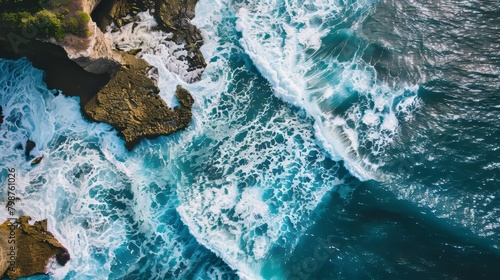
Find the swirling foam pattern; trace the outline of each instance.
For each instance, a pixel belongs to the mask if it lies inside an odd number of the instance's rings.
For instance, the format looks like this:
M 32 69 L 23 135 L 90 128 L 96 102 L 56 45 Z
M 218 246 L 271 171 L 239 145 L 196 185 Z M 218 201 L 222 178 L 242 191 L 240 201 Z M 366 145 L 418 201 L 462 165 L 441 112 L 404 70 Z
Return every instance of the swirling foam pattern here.
M 372 223 L 392 209 L 372 213 L 348 212 L 358 208 L 371 210 L 370 192 L 352 193 L 361 180 L 375 179 L 379 181 L 378 204 L 391 203 L 409 208 L 417 204 L 443 220 L 462 225 L 498 248 L 498 192 L 495 187 L 498 168 L 497 145 L 498 124 L 491 121 L 500 107 L 491 93 L 498 88 L 498 68 L 494 62 L 481 64 L 470 76 L 463 75 L 453 63 L 453 72 L 446 72 L 442 63 L 438 78 L 432 80 L 430 52 L 411 52 L 395 43 L 404 41 L 404 25 L 382 22 L 379 30 L 376 23 L 393 7 L 401 20 L 405 8 L 392 0 L 258 1 L 200 0 L 193 23 L 203 31 L 205 44 L 201 49 L 208 64 L 200 82 L 187 83 L 200 73 L 187 71 L 187 66 L 180 58 L 185 55 L 183 46 L 170 41 L 171 34 L 155 30 L 154 18 L 146 13 L 139 14 L 139 21 L 107 35 L 123 50 L 142 48 L 141 56 L 157 69 L 150 74 L 158 81 L 161 96 L 171 106 L 178 104 L 173 94 L 178 83 L 189 90 L 195 99 L 192 122 L 186 130 L 169 136 L 143 141 L 131 153 L 125 150 L 122 141 L 108 125 L 87 122 L 80 116 L 78 101 L 46 89 L 41 73 L 23 59 L 16 61 L 0 60 L 0 104 L 4 109 L 5 120 L 0 129 L 0 185 L 4 186 L 8 167 L 16 167 L 18 176 L 19 213 L 38 219 L 49 218 L 49 230 L 70 250 L 72 260 L 64 267 L 51 266 L 50 273 L 56 279 L 282 279 L 303 263 L 304 256 L 314 256 L 316 247 L 307 243 L 337 233 L 331 240 L 341 243 L 320 272 L 307 270 L 308 275 L 330 275 L 339 271 L 347 275 L 392 275 L 395 268 L 424 271 L 423 277 L 454 274 L 434 274 L 435 263 L 423 262 L 420 254 L 409 264 L 382 248 L 365 246 L 386 229 L 364 227 L 365 217 Z M 41 164 L 32 167 L 20 148 L 29 138 L 38 143 L 32 155 L 45 155 Z M 414 224 L 421 207 L 396 213 L 395 232 L 399 232 L 399 225 Z M 463 152 L 455 143 L 466 145 L 479 144 L 484 157 Z M 478 170 L 485 170 L 475 190 L 461 183 L 475 181 Z M 435 141 L 439 132 L 446 132 L 452 140 L 441 145 Z M 444 105 L 435 101 L 429 92 L 437 92 L 448 97 Z M 464 88 L 467 98 L 448 94 L 450 88 Z M 472 104 L 491 102 L 489 110 L 477 111 Z M 404 1 L 412 8 L 415 4 L 424 10 L 428 1 Z M 412 202 L 400 203 L 383 192 L 383 188 L 392 195 Z M 395 29 L 393 38 L 381 31 L 393 25 Z M 361 200 L 344 209 L 352 195 Z M 434 24 L 437 17 L 413 17 L 417 22 L 423 18 Z M 408 156 L 411 170 L 400 168 Z M 476 64 L 472 59 L 466 70 L 469 75 Z M 453 171 L 447 176 L 438 176 L 446 167 Z M 478 87 L 473 83 L 478 76 L 485 84 Z M 432 51 L 448 53 L 432 43 Z M 0 211 L 0 221 L 8 217 L 6 211 Z M 492 57 L 495 49 L 483 46 Z M 414 238 L 409 227 L 408 235 L 399 238 Z M 468 253 L 468 245 L 456 248 Z M 464 118 L 457 128 L 454 120 Z M 468 96 L 468 92 L 489 94 Z M 456 85 L 465 76 L 472 78 Z M 461 56 L 453 53 L 448 60 Z M 449 162 L 460 167 L 453 170 Z M 427 222 L 426 216 L 416 220 Z M 438 245 L 448 249 L 449 243 Z M 318 220 L 325 223 L 312 226 Z
M 36 220 L 48 218 L 51 232 L 70 250 L 71 260 L 65 267 L 55 267 L 50 271 L 55 279 L 116 279 L 129 278 L 150 279 L 207 278 L 222 279 L 231 275 L 231 271 L 223 262 L 202 246 L 193 238 L 175 210 L 176 200 L 175 191 L 162 171 L 165 164 L 161 150 L 155 151 L 145 145 L 136 152 L 128 154 L 125 150 L 123 144 L 110 127 L 103 124 L 89 123 L 81 118 L 77 99 L 63 96 L 47 89 L 42 80 L 43 73 L 33 68 L 25 59 L 15 61 L 0 60 L 0 103 L 4 109 L 5 119 L 0 137 L 2 185 L 5 185 L 7 168 L 15 167 L 17 176 L 18 214 L 30 215 Z M 26 160 L 22 148 L 27 139 L 32 139 L 37 145 L 33 153 L 44 158 L 39 165 L 31 166 L 30 161 Z M 6 211 L 0 211 L 0 220 L 8 218 Z M 2 201 L 6 200 L 6 193 L 2 192 Z
M 392 142 L 398 133 L 398 118 L 400 114 L 407 114 L 417 106 L 416 87 L 409 85 L 404 85 L 393 88 L 377 79 L 375 67 L 364 61 L 369 61 L 372 54 L 368 43 L 359 37 L 356 32 L 358 27 L 373 8 L 372 1 L 332 1 L 258 1 L 244 2 L 237 5 L 238 29 L 242 34 L 240 43 L 264 77 L 270 81 L 277 96 L 290 103 L 305 109 L 315 119 L 315 132 L 322 145 L 333 158 L 344 161 L 351 172 L 361 179 L 383 179 L 377 169 L 383 163 L 379 158 L 386 146 Z
M 349 175 L 342 165 L 325 156 L 315 142 L 312 119 L 303 112 L 291 108 L 273 95 L 266 80 L 261 77 L 239 45 L 234 21 L 217 18 L 218 13 L 214 11 L 213 20 L 220 20 L 219 29 L 207 34 L 215 41 L 205 45 L 204 51 L 211 62 L 202 81 L 195 84 L 186 84 L 181 77 L 170 72 L 161 48 L 147 48 L 142 56 L 158 69 L 158 83 L 163 97 L 172 102 L 168 95 L 178 82 L 191 91 L 196 101 L 192 126 L 181 134 L 142 142 L 132 154 L 124 151 L 123 144 L 108 125 L 85 122 L 80 116 L 77 100 L 48 91 L 42 81 L 42 73 L 32 68 L 27 61 L 2 61 L 2 104 L 6 114 L 3 154 L 8 155 L 2 162 L 3 172 L 9 163 L 19 167 L 19 173 L 24 181 L 19 182 L 20 210 L 37 219 L 49 217 L 52 231 L 70 250 L 72 261 L 63 268 L 54 267 L 51 272 L 55 278 L 91 278 L 95 279 L 137 277 L 142 279 L 187 278 L 191 277 L 221 279 L 236 277 L 232 268 L 242 277 L 258 278 L 263 268 L 277 265 L 268 261 L 271 256 L 283 264 L 304 231 L 313 223 L 315 212 L 325 194 L 331 191 L 340 191 L 344 197 L 351 189 L 342 184 L 342 178 Z M 29 138 L 37 143 L 37 155 L 45 155 L 41 165 L 31 167 L 17 147 Z M 219 34 L 233 34 L 222 40 Z M 138 27 L 135 32 L 147 32 Z

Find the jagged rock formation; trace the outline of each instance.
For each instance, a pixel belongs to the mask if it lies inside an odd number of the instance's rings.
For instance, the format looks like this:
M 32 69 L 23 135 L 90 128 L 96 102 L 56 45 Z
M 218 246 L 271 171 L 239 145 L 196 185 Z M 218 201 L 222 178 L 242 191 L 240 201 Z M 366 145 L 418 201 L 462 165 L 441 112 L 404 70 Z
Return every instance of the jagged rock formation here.
M 113 21 L 116 26 L 120 27 L 124 24 L 132 22 L 134 19 L 123 19 L 126 15 L 135 16 L 140 11 L 144 11 L 149 10 L 154 16 L 158 23 L 160 29 L 173 34 L 172 40 L 178 44 L 185 43 L 185 48 L 188 53 L 186 57 L 189 67 L 188 71 L 194 71 L 197 69 L 205 69 L 206 63 L 199 48 L 203 45 L 203 38 L 199 29 L 190 22 L 195 17 L 195 7 L 198 0 L 110 0 L 108 1 L 101 1 L 92 14 L 92 18 L 103 31 Z M 198 76 L 195 80 L 199 80 L 202 76 Z
M 192 98 L 188 91 L 179 86 L 176 93 L 181 105 L 171 110 L 158 94 L 158 89 L 154 81 L 147 76 L 147 70 L 149 66 L 145 61 L 129 54 L 122 54 L 124 63 L 122 67 L 110 81 L 101 89 L 97 95 L 84 106 L 84 111 L 88 118 L 96 121 L 109 123 L 119 131 L 125 140 L 126 147 L 130 150 L 138 143 L 141 138 L 150 138 L 171 133 L 181 129 L 189 124 L 191 117 Z
M 206 63 L 200 51 L 200 48 L 203 44 L 203 38 L 197 27 L 191 24 L 190 20 L 194 19 L 195 13 L 195 6 L 198 0 L 157 0 L 155 3 L 155 17 L 157 20 L 159 25 L 164 28 L 168 32 L 172 32 L 174 35 L 174 39 L 177 43 L 186 42 L 185 47 L 188 52 L 187 59 L 191 69 L 188 71 L 206 67 Z
M 127 149 L 131 149 L 142 138 L 150 138 L 175 132 L 187 126 L 191 118 L 192 101 L 180 101 L 181 105 L 171 110 L 157 94 L 159 90 L 155 82 L 149 78 L 147 71 L 150 67 L 141 59 L 114 49 L 112 42 L 103 33 L 104 28 L 112 21 L 118 26 L 134 20 L 130 18 L 124 19 L 126 15 L 134 16 L 140 11 L 153 11 L 161 29 L 174 34 L 174 39 L 179 43 L 183 42 L 188 52 L 186 59 L 191 70 L 204 69 L 206 64 L 199 49 L 203 43 L 201 32 L 189 22 L 194 16 L 194 8 L 197 0 L 74 0 L 69 2 L 71 9 L 82 10 L 92 15 L 93 20 L 88 23 L 91 37 L 85 38 L 67 34 L 62 42 L 51 39 L 48 43 L 34 39 L 18 48 L 17 52 L 9 51 L 9 42 L 0 39 L 0 57 L 18 58 L 25 55 L 33 62 L 34 66 L 46 71 L 46 81 L 49 88 L 61 89 L 64 94 L 72 96 L 80 96 L 82 112 L 90 120 L 109 123 L 118 130 L 125 140 Z M 185 89 L 178 89 L 176 95 L 187 100 L 193 99 Z
M 11 224 L 7 221 L 0 225 L 0 276 L 14 279 L 39 274 L 45 274 L 48 263 L 54 258 L 61 265 L 65 265 L 70 258 L 68 251 L 51 233 L 47 231 L 47 220 L 38 221 L 31 225 L 29 224 L 30 216 L 23 216 L 17 219 L 17 223 Z

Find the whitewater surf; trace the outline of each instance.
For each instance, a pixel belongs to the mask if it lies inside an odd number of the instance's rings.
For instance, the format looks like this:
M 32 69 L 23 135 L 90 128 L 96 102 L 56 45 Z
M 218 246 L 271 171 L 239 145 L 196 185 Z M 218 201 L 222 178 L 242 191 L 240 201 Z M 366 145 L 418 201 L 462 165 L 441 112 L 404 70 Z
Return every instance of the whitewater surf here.
M 455 276 L 468 268 L 454 268 L 443 259 L 462 261 L 473 255 L 472 268 L 482 268 L 483 276 L 493 275 L 499 254 L 498 148 L 498 76 L 498 53 L 488 53 L 492 60 L 477 70 L 472 62 L 463 74 L 445 69 L 446 63 L 432 65 L 422 57 L 430 52 L 411 52 L 416 63 L 404 56 L 409 47 L 397 45 L 407 33 L 393 31 L 397 39 L 377 29 L 379 23 L 399 27 L 404 26 L 382 21 L 380 13 L 395 10 L 422 21 L 410 11 L 430 9 L 427 4 L 410 1 L 298 1 L 256 1 L 200 0 L 193 23 L 202 31 L 205 43 L 201 50 L 208 64 L 199 82 L 190 83 L 202 70 L 188 71 L 183 44 L 170 41 L 172 34 L 157 30 L 154 18 L 147 12 L 139 13 L 135 22 L 105 33 L 122 50 L 142 49 L 139 55 L 157 70 L 150 73 L 159 85 L 160 95 L 171 107 L 178 105 L 174 92 L 179 84 L 190 91 L 194 99 L 193 118 L 187 130 L 139 143 L 131 153 L 125 149 L 123 141 L 109 125 L 88 122 L 81 116 L 78 99 L 47 89 L 42 73 L 25 60 L 0 60 L 0 102 L 5 118 L 0 130 L 1 173 L 14 165 L 20 174 L 18 189 L 22 213 L 37 219 L 48 218 L 52 233 L 70 251 L 71 261 L 63 267 L 53 264 L 48 272 L 53 279 L 321 279 L 395 278 L 411 275 L 426 278 Z M 32 166 L 20 149 L 29 138 L 37 143 L 33 155 L 44 157 L 40 164 Z M 459 89 L 476 90 L 478 102 L 468 100 Z M 472 1 L 476 10 L 498 13 L 492 2 L 490 10 Z M 494 16 L 489 26 L 499 29 Z M 492 88 L 472 83 L 479 79 Z M 467 120 L 465 108 L 475 114 Z M 0 211 L 0 220 L 7 219 L 7 213 Z M 477 79 L 461 80 L 472 73 Z M 486 107 L 474 111 L 479 101 Z M 416 256 L 406 257 L 405 253 L 415 251 Z M 481 157 L 473 157 L 476 146 Z M 452 1 L 446 1 L 446 7 L 454 7 Z

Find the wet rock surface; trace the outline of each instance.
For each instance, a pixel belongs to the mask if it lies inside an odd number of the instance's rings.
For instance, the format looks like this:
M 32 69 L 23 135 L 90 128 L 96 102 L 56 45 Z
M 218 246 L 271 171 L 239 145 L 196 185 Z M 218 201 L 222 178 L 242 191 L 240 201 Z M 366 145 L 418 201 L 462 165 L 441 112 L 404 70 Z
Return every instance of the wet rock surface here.
M 194 101 L 188 91 L 180 87 L 177 88 L 176 95 L 181 105 L 172 109 L 160 98 L 156 84 L 148 75 L 148 71 L 151 67 L 143 60 L 134 56 L 140 49 L 123 52 L 114 48 L 112 42 L 104 36 L 102 30 L 113 21 L 118 27 L 132 21 L 137 12 L 149 10 L 154 14 L 160 29 L 173 34 L 173 39 L 178 43 L 184 43 L 188 54 L 186 58 L 191 70 L 204 69 L 206 64 L 199 49 L 204 42 L 200 32 L 190 21 L 194 16 L 194 10 L 197 0 L 119 0 L 101 1 L 93 0 L 91 1 L 76 1 L 75 5 L 92 14 L 92 20 L 88 25 L 96 27 L 85 44 L 79 44 L 78 40 L 84 40 L 68 35 L 64 42 L 56 44 L 33 40 L 14 51 L 10 49 L 9 42 L 0 40 L 0 57 L 13 58 L 28 57 L 35 67 L 46 71 L 45 80 L 49 88 L 62 90 L 63 94 L 71 96 L 79 96 L 83 115 L 89 120 L 108 123 L 118 130 L 125 141 L 126 147 L 130 150 L 143 138 L 151 138 L 172 133 L 187 126 L 191 118 L 191 107 Z M 198 71 L 199 75 L 189 82 L 200 80 L 202 71 Z M 84 45 L 86 49 L 72 47 Z
M 200 49 L 203 44 L 203 38 L 199 29 L 190 22 L 195 17 L 195 7 L 198 0 L 112 0 L 110 1 L 101 1 L 92 14 L 92 18 L 96 22 L 100 29 L 104 31 L 109 24 L 114 23 L 118 28 L 125 24 L 132 22 L 133 19 L 124 17 L 129 16 L 134 17 L 138 12 L 149 10 L 155 18 L 158 23 L 160 29 L 173 34 L 172 40 L 178 44 L 185 43 L 185 48 L 188 53 L 186 59 L 189 65 L 188 71 L 194 71 L 198 69 L 203 69 L 207 66 Z M 199 80 L 202 76 L 198 76 L 194 81 Z
M 59 265 L 65 265 L 70 258 L 69 252 L 47 229 L 47 220 L 37 221 L 32 225 L 28 222 L 32 219 L 28 216 L 21 216 L 14 224 L 7 221 L 0 225 L 0 276 L 14 279 L 39 274 L 46 274 L 48 265 L 51 259 L 55 259 Z
M 151 138 L 172 133 L 185 127 L 189 124 L 192 114 L 189 106 L 183 104 L 192 105 L 192 98 L 188 91 L 178 86 L 179 98 L 186 101 L 179 101 L 182 105 L 171 109 L 158 94 L 159 90 L 153 80 L 148 77 L 147 71 L 150 67 L 145 61 L 128 54 L 122 53 L 124 65 L 108 83 L 98 93 L 94 98 L 84 106 L 84 112 L 88 118 L 94 121 L 109 123 L 120 132 L 125 141 L 125 146 L 130 150 L 143 138 Z
M 190 21 L 195 17 L 195 6 L 198 0 L 155 0 L 155 17 L 159 25 L 165 30 L 174 34 L 174 40 L 178 43 L 185 42 L 185 47 L 188 52 L 187 59 L 190 66 L 189 71 L 206 67 L 206 63 L 200 51 L 200 48 L 203 44 L 203 38 L 200 32 L 196 26 L 192 25 Z

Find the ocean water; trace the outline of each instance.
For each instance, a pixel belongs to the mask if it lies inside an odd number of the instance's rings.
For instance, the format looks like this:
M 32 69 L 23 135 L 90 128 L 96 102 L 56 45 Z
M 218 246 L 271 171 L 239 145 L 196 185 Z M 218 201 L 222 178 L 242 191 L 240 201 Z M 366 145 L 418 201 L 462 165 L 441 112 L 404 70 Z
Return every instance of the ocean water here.
M 141 56 L 158 69 L 153 75 L 161 89 L 160 94 L 171 107 L 178 103 L 172 92 L 179 83 L 191 92 L 195 100 L 192 123 L 184 132 L 143 141 L 129 153 L 110 125 L 86 122 L 80 114 L 78 98 L 64 96 L 44 85 L 43 72 L 33 68 L 27 60 L 0 60 L 0 101 L 5 119 L 0 128 L 0 184 L 6 186 L 7 168 L 15 167 L 17 175 L 18 214 L 49 220 L 49 230 L 70 250 L 71 260 L 63 267 L 51 264 L 48 276 L 32 277 L 56 279 L 402 279 L 495 279 L 500 273 L 499 129 L 500 91 L 500 2 L 496 1 L 428 1 L 394 0 L 254 1 L 200 0 L 193 23 L 201 29 L 206 42 L 202 50 L 208 64 L 200 82 L 187 83 L 199 74 L 187 71 L 182 46 L 169 41 L 171 34 L 156 31 L 154 19 L 147 13 L 140 14 L 140 21 L 108 34 L 121 49 L 143 48 Z M 45 156 L 40 165 L 31 166 L 21 147 L 28 138 L 38 143 L 31 156 Z M 0 221 L 9 217 L 7 211 L 0 211 Z

